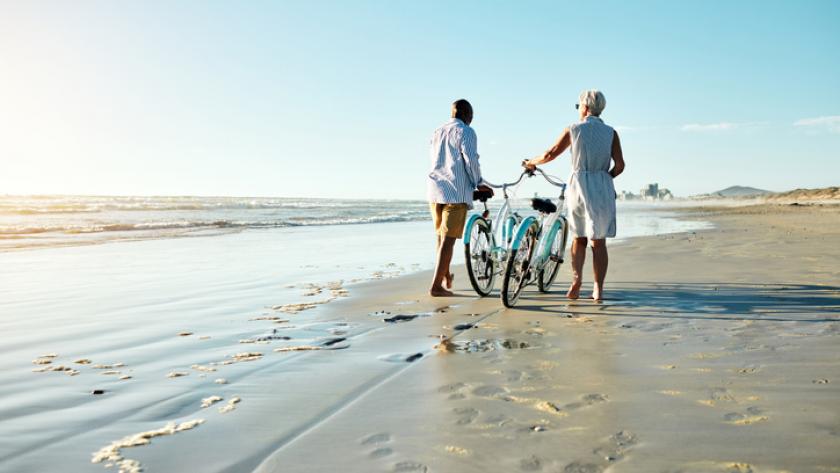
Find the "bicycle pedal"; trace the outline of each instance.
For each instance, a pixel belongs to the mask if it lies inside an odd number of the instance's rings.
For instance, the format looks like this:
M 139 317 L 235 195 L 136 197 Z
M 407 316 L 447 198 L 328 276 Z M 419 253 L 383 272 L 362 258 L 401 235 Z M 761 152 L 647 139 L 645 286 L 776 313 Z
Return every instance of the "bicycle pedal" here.
M 561 264 L 564 262 L 563 258 L 557 255 L 550 255 L 550 260 Z

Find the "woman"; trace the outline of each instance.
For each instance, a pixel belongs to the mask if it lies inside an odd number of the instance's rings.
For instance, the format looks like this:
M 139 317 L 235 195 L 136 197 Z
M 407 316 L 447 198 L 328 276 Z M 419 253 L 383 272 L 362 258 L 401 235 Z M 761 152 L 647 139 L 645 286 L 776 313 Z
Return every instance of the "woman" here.
M 618 134 L 601 120 L 600 116 L 606 104 L 605 96 L 598 90 L 588 90 L 581 93 L 576 107 L 579 112 L 580 122 L 571 125 L 565 129 L 555 145 L 538 158 L 523 161 L 522 165 L 529 169 L 553 160 L 571 146 L 572 173 L 568 181 L 566 198 L 571 233 L 574 238 L 571 249 L 573 279 L 566 296 L 570 299 L 578 299 L 582 282 L 582 272 L 588 239 L 592 240 L 593 265 L 595 282 L 592 296 L 595 301 L 602 301 L 604 293 L 604 281 L 608 264 L 608 257 L 605 239 L 616 235 L 616 193 L 612 180 L 624 171 L 625 165 Z M 611 160 L 614 164 L 610 169 Z

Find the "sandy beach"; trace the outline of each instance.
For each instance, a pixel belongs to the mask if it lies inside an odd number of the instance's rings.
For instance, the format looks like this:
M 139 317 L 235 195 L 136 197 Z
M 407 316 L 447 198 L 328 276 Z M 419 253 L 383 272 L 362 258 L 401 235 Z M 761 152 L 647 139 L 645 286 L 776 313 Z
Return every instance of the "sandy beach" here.
M 840 264 L 840 206 L 770 204 L 757 206 L 684 208 L 685 217 L 711 221 L 714 229 L 632 239 L 612 249 L 606 302 L 565 301 L 566 264 L 551 294 L 524 293 L 516 309 L 503 309 L 497 297 L 479 299 L 472 293 L 462 269 L 456 274 L 457 298 L 435 299 L 426 296 L 429 272 L 343 286 L 301 287 L 300 306 L 282 305 L 260 313 L 248 313 L 243 302 L 226 304 L 244 309 L 238 319 L 227 317 L 203 333 L 185 321 L 162 341 L 157 334 L 120 352 L 121 339 L 109 339 L 108 349 L 90 353 L 57 334 L 33 346 L 20 339 L 10 342 L 3 376 L 0 471 L 77 471 L 362 472 L 481 471 L 840 472 Z M 201 349 L 225 334 L 240 342 Z M 331 303 L 306 306 L 307 301 L 331 299 Z M 95 326 L 78 327 L 79 333 L 97 330 Z

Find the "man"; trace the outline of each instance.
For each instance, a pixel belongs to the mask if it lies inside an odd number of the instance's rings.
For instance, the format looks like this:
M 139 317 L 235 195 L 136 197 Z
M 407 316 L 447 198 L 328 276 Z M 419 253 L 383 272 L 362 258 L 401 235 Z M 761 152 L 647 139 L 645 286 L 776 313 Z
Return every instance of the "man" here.
M 490 188 L 482 184 L 476 134 L 474 130 L 469 126 L 473 118 L 473 110 L 468 100 L 460 99 L 452 104 L 452 119 L 435 131 L 432 137 L 430 154 L 432 166 L 428 182 L 428 198 L 437 236 L 437 257 L 435 273 L 429 295 L 436 297 L 453 296 L 451 291 L 453 276 L 450 270 L 450 266 L 455 240 L 462 237 L 468 209 L 472 208 L 473 192 L 476 188 L 493 193 Z

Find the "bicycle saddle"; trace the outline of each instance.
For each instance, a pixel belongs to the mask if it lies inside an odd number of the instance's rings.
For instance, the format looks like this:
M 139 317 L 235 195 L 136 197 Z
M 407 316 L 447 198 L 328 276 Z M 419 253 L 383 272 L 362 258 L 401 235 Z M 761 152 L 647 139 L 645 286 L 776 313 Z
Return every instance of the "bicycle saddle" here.
M 473 193 L 473 200 L 478 200 L 482 202 L 485 202 L 493 196 L 492 192 L 483 190 L 475 190 Z
M 553 213 L 557 211 L 557 206 L 548 199 L 534 198 L 532 200 L 532 208 L 537 211 L 544 213 L 549 214 Z

